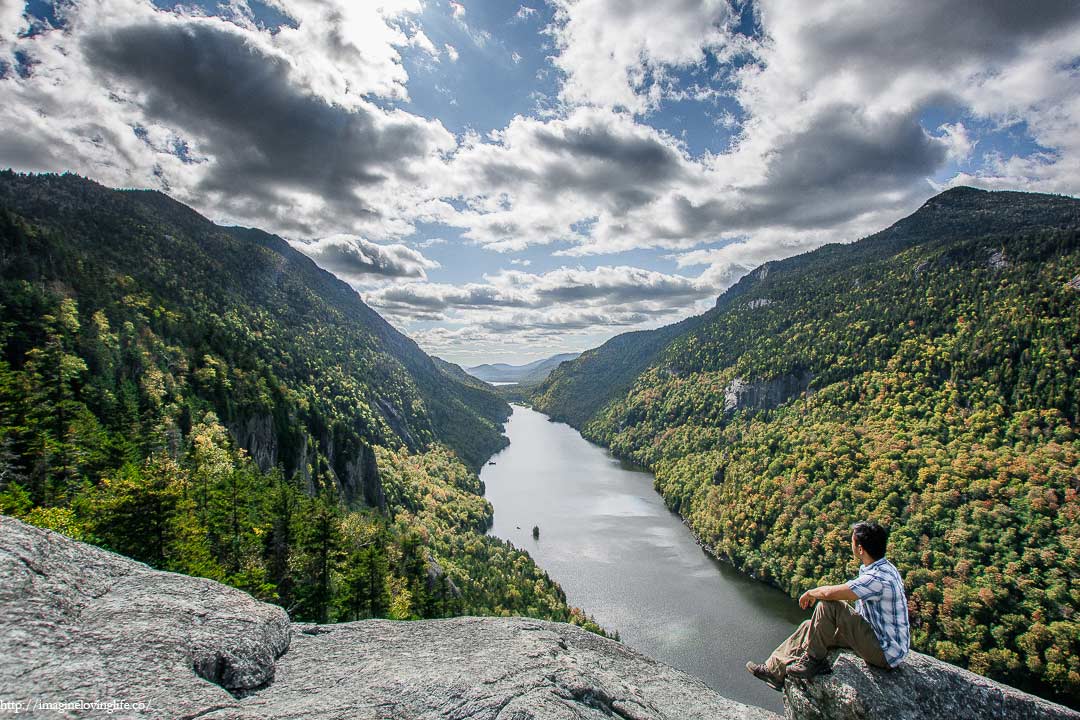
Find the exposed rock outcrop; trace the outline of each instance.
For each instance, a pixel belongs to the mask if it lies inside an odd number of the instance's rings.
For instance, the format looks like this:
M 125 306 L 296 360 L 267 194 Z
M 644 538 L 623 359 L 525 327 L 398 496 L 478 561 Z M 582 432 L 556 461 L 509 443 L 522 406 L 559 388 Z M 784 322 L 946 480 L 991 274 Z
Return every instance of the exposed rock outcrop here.
M 789 680 L 785 686 L 786 718 L 792 720 L 981 720 L 990 718 L 1025 720 L 1080 720 L 1079 713 L 919 653 L 912 653 L 898 668 L 888 671 L 871 667 L 851 652 L 833 652 L 830 657 L 833 672 L 807 681 Z
M 302 485 L 310 495 L 317 494 L 321 488 L 317 486 L 310 469 L 320 463 L 320 452 L 327 463 L 323 466 L 341 498 L 349 505 L 363 503 L 370 507 L 385 509 L 386 500 L 374 453 L 370 445 L 353 439 L 339 440 L 333 432 L 324 431 L 316 441 L 304 431 L 286 439 L 285 445 L 275 429 L 273 417 L 269 414 L 259 414 L 242 418 L 228 426 L 237 445 L 248 453 L 261 471 L 268 472 L 281 462 L 287 476 L 297 473 Z
M 748 381 L 742 378 L 734 378 L 724 390 L 725 397 L 724 412 L 732 412 L 743 409 L 770 409 L 778 406 L 807 389 L 813 377 L 809 371 L 766 380 Z
M 0 643 L 4 654 L 0 666 L 0 701 L 90 702 L 114 700 L 147 703 L 151 709 L 139 717 L 190 717 L 214 707 L 234 704 L 236 694 L 264 686 L 274 679 L 275 661 L 289 646 L 290 623 L 283 609 L 256 601 L 245 593 L 208 580 L 156 571 L 138 562 L 0 516 Z M 86 717 L 86 713 L 49 712 L 48 717 Z
M 109 718 L 202 718 L 220 720 L 290 718 L 472 718 L 492 720 L 561 719 L 714 719 L 765 720 L 776 715 L 725 699 L 694 678 L 574 626 L 519 618 L 464 618 L 417 622 L 366 621 L 335 625 L 291 625 L 283 611 L 216 582 L 156 571 L 142 564 L 0 516 L 0 702 L 31 702 L 29 717 L 65 718 L 105 716 L 105 712 L 70 709 L 33 711 L 33 702 L 145 702 L 149 708 L 118 708 Z
M 303 712 L 312 717 L 526 719 L 530 718 L 595 719 L 618 717 L 629 719 L 735 718 L 756 719 L 774 718 L 773 714 L 724 699 L 699 681 L 616 643 L 569 625 L 516 618 L 458 618 L 446 620 L 417 622 L 369 621 L 328 626 L 301 626 L 287 655 L 279 663 L 277 679 L 270 687 L 243 700 L 241 718 L 288 717 Z
M 384 491 L 378 470 L 375 454 L 370 446 L 363 445 L 347 454 L 343 467 L 337 473 L 340 490 L 347 503 L 351 504 L 358 499 L 370 506 L 385 510 L 386 502 Z
M 278 463 L 278 450 L 279 442 L 274 427 L 273 418 L 268 412 L 245 417 L 229 426 L 238 447 L 244 448 L 262 472 L 269 472 Z

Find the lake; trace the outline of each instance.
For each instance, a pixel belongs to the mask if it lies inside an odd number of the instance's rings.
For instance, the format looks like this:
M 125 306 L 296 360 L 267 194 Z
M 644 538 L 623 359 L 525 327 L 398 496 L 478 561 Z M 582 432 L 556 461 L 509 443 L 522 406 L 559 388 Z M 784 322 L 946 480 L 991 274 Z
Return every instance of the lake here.
M 618 630 L 625 645 L 695 676 L 728 698 L 782 712 L 782 696 L 751 676 L 743 666 L 748 659 L 760 662 L 810 613 L 799 610 L 796 602 L 775 588 L 753 580 L 705 554 L 676 514 L 668 510 L 653 486 L 653 476 L 616 459 L 608 451 L 583 439 L 576 430 L 529 408 L 515 405 L 505 428 L 511 442 L 480 473 L 494 511 L 494 523 L 489 533 L 528 551 L 540 567 L 562 586 L 571 605 L 581 607 L 609 631 Z M 538 541 L 531 536 L 534 524 L 541 528 Z

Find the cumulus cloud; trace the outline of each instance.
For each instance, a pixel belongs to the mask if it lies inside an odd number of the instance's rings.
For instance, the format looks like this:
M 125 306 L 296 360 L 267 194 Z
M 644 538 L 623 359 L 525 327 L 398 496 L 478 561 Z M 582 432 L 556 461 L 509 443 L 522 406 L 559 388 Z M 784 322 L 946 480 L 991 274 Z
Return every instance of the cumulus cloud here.
M 363 202 L 358 190 L 382 184 L 391 174 L 416 179 L 409 162 L 430 156 L 453 142 L 441 125 L 402 113 L 388 113 L 360 100 L 347 109 L 326 102 L 294 84 L 289 58 L 268 48 L 255 48 L 244 33 L 220 22 L 191 21 L 135 25 L 90 35 L 84 42 L 87 59 L 94 68 L 137 93 L 144 112 L 153 122 L 172 125 L 196 140 L 200 152 L 213 157 L 197 188 L 221 196 L 221 203 L 235 213 L 249 218 L 259 205 L 272 207 L 297 189 L 317 197 L 331 212 L 376 215 L 382 211 Z M 299 218 L 293 230 L 309 233 L 316 229 L 308 218 Z
M 988 125 L 1005 125 L 1023 120 L 1035 141 L 1047 147 L 1077 152 L 1076 100 L 1080 79 L 1073 68 L 1080 36 L 1080 4 L 1053 1 L 1029 7 L 1001 0 L 948 3 L 888 1 L 861 7 L 842 2 L 816 3 L 812 9 L 794 0 L 761 0 L 758 13 L 768 37 L 755 52 L 758 61 L 737 71 L 737 98 L 749 116 L 736 154 L 749 159 L 769 157 L 770 152 L 786 150 L 779 142 L 791 134 L 794 125 L 826 116 L 834 107 L 847 105 L 884 128 L 937 107 L 950 107 Z M 898 207 L 912 208 L 929 190 L 911 194 L 918 183 L 897 173 L 890 194 L 879 192 L 863 197 L 879 206 L 907 190 L 908 196 Z M 948 157 L 964 152 L 970 140 L 956 134 L 954 125 L 937 135 Z M 1065 183 L 1043 183 L 1044 190 L 1058 189 L 1079 179 L 1075 160 L 1055 167 Z
M 341 235 L 334 235 L 310 243 L 292 242 L 293 246 L 310 257 L 322 268 L 350 282 L 362 282 L 372 276 L 392 278 L 415 278 L 426 279 L 426 270 L 440 267 L 439 263 L 423 256 L 420 252 L 400 244 L 379 245 L 360 237 Z
M 243 14 L 227 19 L 161 11 L 141 0 L 85 1 L 62 8 L 60 27 L 15 41 L 16 48 L 32 65 L 32 72 L 2 78 L 6 101 L 0 109 L 0 122 L 20 131 L 0 142 L 4 162 L 26 170 L 77 170 L 114 185 L 159 187 L 221 220 L 250 224 L 297 236 L 313 237 L 345 230 L 363 230 L 376 236 L 395 237 L 412 231 L 409 215 L 429 197 L 420 181 L 441 165 L 440 155 L 453 148 L 455 139 L 438 121 L 379 107 L 370 98 L 404 99 L 406 77 L 397 48 L 413 43 L 395 23 L 405 13 L 420 11 L 418 2 L 384 3 L 377 9 L 353 3 L 294 2 L 287 9 L 297 23 L 266 32 L 243 20 Z
M 504 270 L 484 277 L 487 282 L 458 285 L 431 283 L 407 283 L 381 288 L 365 296 L 377 306 L 403 310 L 414 306 L 427 311 L 436 310 L 488 308 L 552 308 L 559 305 L 610 307 L 629 306 L 640 312 L 649 303 L 657 303 L 664 307 L 700 298 L 711 293 L 711 288 L 704 287 L 693 279 L 629 266 L 601 266 L 593 269 L 565 267 L 539 274 L 513 270 Z
M 440 57 L 440 53 L 427 35 L 423 31 L 418 29 L 414 33 L 410 39 L 410 44 L 420 49 L 425 52 L 435 60 L 438 61 Z
M 1029 12 L 1008 2 L 968 2 L 956 7 L 930 3 L 887 2 L 868 6 L 837 2 L 808 5 L 792 0 L 762 0 L 757 8 L 763 34 L 750 38 L 733 31 L 735 12 L 723 2 L 658 4 L 585 0 L 558 4 L 553 28 L 559 52 L 554 62 L 566 73 L 561 95 L 571 108 L 555 119 L 518 118 L 483 142 L 465 142 L 453 160 L 450 175 L 462 183 L 443 192 L 466 200 L 468 207 L 445 221 L 465 229 L 465 237 L 493 250 L 508 251 L 540 244 L 561 244 L 558 254 L 574 256 L 656 247 L 684 250 L 761 233 L 772 239 L 807 232 L 820 240 L 849 241 L 918 207 L 936 188 L 929 180 L 949 164 L 969 158 L 977 142 L 962 122 L 923 128 L 923 112 L 941 105 L 960 108 L 991 125 L 1023 121 L 1038 142 L 1059 154 L 989 160 L 979 174 L 958 174 L 953 181 L 1074 193 L 1080 180 L 1079 74 L 1075 72 L 1075 49 L 1080 43 L 1080 5 L 1054 1 Z M 737 100 L 743 111 L 734 144 L 727 152 L 691 157 L 677 140 L 620 109 L 641 112 L 659 103 L 670 68 L 700 60 L 707 51 L 731 63 L 719 91 Z
M 703 300 L 711 300 L 715 290 L 708 284 L 712 279 L 703 280 L 627 266 L 601 266 L 593 269 L 564 267 L 544 273 L 530 273 L 518 270 L 505 270 L 485 276 L 483 283 L 454 284 L 415 282 L 396 283 L 364 292 L 364 299 L 381 312 L 402 322 L 430 320 L 470 327 L 475 342 L 484 342 L 474 350 L 485 352 L 504 342 L 508 333 L 522 342 L 550 343 L 552 334 L 565 333 L 584 335 L 605 329 L 658 323 Z M 448 338 L 460 338 L 460 333 L 426 332 L 421 335 L 431 341 L 448 342 Z M 445 350 L 444 345 L 430 345 L 434 352 Z
M 624 216 L 632 209 L 648 206 L 673 186 L 699 177 L 696 167 L 676 140 L 652 128 L 636 123 L 625 115 L 597 109 L 579 108 L 564 119 L 543 120 L 518 116 L 503 130 L 492 133 L 487 143 L 475 137 L 463 143 L 451 161 L 443 193 L 467 200 L 467 209 L 445 216 L 445 223 L 465 228 L 465 238 L 497 251 L 519 250 L 530 245 L 564 241 L 578 243 L 589 241 L 588 227 L 595 234 L 595 224 Z
M 552 348 L 595 345 L 604 334 L 614 330 L 656 325 L 682 317 L 688 307 L 712 305 L 714 291 L 705 281 L 627 266 L 603 266 L 591 269 L 565 267 L 544 273 L 530 273 L 509 269 L 484 276 L 484 282 L 460 285 L 416 282 L 396 283 L 364 293 L 364 299 L 381 313 L 403 325 L 426 321 L 438 323 L 436 327 L 418 327 L 413 334 L 429 352 L 461 355 L 467 343 L 469 356 L 477 359 L 495 357 L 506 350 L 508 337 L 512 337 L 516 354 L 541 357 Z
M 704 59 L 703 49 L 723 47 L 731 36 L 725 29 L 734 15 L 726 0 L 681 0 L 671 3 L 660 3 L 653 0 L 555 0 L 555 22 L 550 30 L 559 50 L 555 63 L 566 75 L 561 95 L 570 103 L 588 103 L 640 112 L 656 105 L 662 97 L 666 68 L 696 63 Z

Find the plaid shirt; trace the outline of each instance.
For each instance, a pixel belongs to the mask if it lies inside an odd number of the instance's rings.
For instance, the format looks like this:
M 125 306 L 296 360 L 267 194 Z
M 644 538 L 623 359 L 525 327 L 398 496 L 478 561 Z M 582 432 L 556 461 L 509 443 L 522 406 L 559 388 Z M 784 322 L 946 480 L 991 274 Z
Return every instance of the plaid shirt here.
M 886 660 L 891 667 L 895 667 L 907 656 L 910 646 L 910 636 L 907 601 L 900 575 L 896 567 L 883 557 L 871 564 L 860 566 L 860 575 L 855 579 L 848 581 L 847 585 L 857 596 L 856 610 L 871 626 L 880 644 Z

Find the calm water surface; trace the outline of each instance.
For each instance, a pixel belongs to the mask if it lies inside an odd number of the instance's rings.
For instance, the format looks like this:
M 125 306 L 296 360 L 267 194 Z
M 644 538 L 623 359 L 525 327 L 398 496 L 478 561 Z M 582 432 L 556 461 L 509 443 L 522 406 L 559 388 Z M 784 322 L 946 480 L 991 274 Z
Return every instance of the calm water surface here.
M 483 468 L 481 475 L 494 508 L 494 525 L 489 532 L 527 551 L 565 590 L 570 604 L 581 607 L 607 629 L 618 631 L 624 644 L 697 677 L 728 698 L 782 712 L 781 696 L 749 675 L 743 667 L 747 660 L 763 661 L 808 613 L 780 591 L 752 580 L 703 553 L 677 515 L 669 511 L 653 487 L 653 475 L 629 467 L 564 424 L 550 422 L 545 415 L 524 407 L 515 406 L 505 429 L 512 443 Z M 540 540 L 532 539 L 533 525 L 540 526 Z

